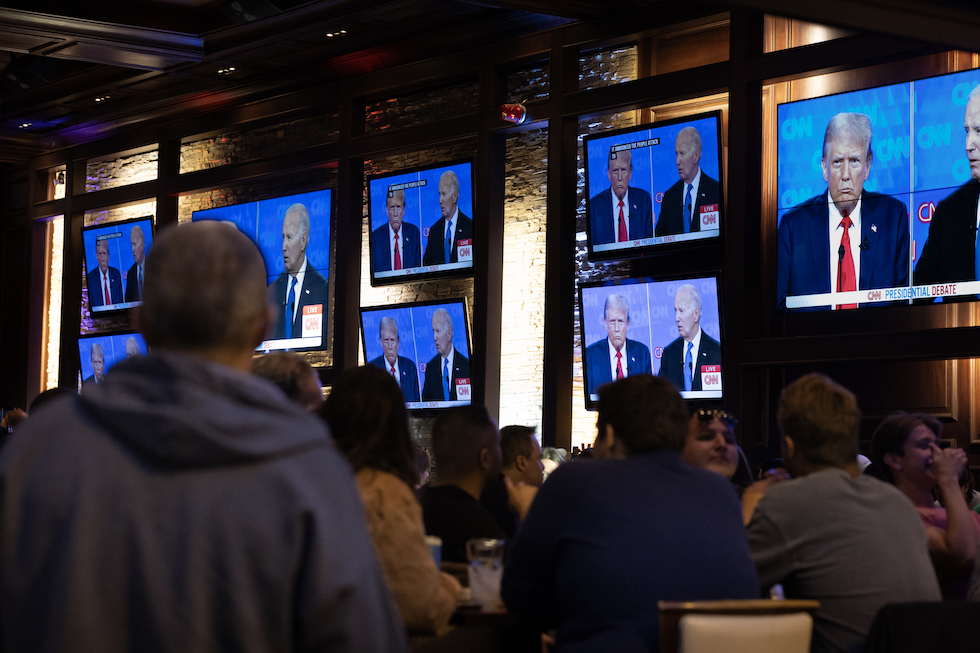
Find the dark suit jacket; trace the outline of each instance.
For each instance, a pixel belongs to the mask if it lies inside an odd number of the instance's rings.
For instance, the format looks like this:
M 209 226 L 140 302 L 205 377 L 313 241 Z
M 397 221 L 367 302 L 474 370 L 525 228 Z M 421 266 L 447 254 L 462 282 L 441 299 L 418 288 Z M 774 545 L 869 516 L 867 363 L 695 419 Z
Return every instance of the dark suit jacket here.
M 588 394 L 595 394 L 600 386 L 613 381 L 612 371 L 608 351 L 608 338 L 604 338 L 586 348 L 586 377 L 588 381 Z M 626 338 L 625 371 L 628 376 L 632 376 L 640 374 L 652 374 L 652 365 L 649 349 L 642 343 Z
M 915 285 L 976 280 L 974 264 L 976 234 L 975 227 L 977 205 L 980 198 L 980 183 L 972 179 L 940 202 L 933 215 L 926 242 L 913 274 Z
M 422 401 L 457 401 L 455 381 L 462 378 L 470 378 L 470 367 L 468 359 L 458 351 L 454 349 L 453 368 L 449 383 L 450 389 L 450 396 L 447 400 L 444 396 L 442 382 L 442 364 L 441 357 L 438 353 L 426 364 L 424 385 L 422 395 Z
M 372 252 L 372 268 L 375 273 L 390 271 L 394 268 L 391 253 L 392 242 L 389 238 L 389 229 L 387 221 L 383 226 L 373 231 L 371 244 Z M 402 268 L 412 268 L 421 266 L 421 243 L 419 230 L 415 225 L 403 222 L 399 234 L 403 251 Z
M 590 199 L 589 205 L 592 240 L 592 246 L 608 244 L 617 242 L 616 219 L 613 214 L 612 197 L 612 190 L 608 188 Z M 629 236 L 631 240 L 653 237 L 653 204 L 649 193 L 642 189 L 630 186 L 628 191 L 629 207 Z
M 444 259 L 444 249 L 446 226 L 445 218 L 440 218 L 430 229 L 422 264 L 426 266 L 447 263 Z M 455 242 L 451 248 L 449 264 L 458 262 L 458 253 L 456 245 L 459 240 L 473 239 L 473 221 L 459 210 L 458 219 L 455 231 Z
M 126 283 L 125 301 L 128 302 L 140 301 L 142 299 L 139 292 L 138 273 L 138 266 L 135 262 L 127 272 Z
M 661 204 L 661 211 L 656 224 L 656 237 L 683 233 L 683 206 L 684 182 L 679 180 L 666 191 Z M 708 176 L 702 170 L 700 183 L 694 205 L 692 211 L 693 224 L 690 232 L 700 231 L 700 207 L 715 204 L 720 205 L 720 191 L 718 182 Z
M 90 308 L 105 306 L 104 295 L 104 291 L 98 266 L 87 273 L 87 280 L 89 292 Z M 123 302 L 123 285 L 120 273 L 116 268 L 109 266 L 108 271 L 110 300 L 112 304 L 118 304 Z
M 298 304 L 292 326 L 292 338 L 302 337 L 302 309 L 306 306 L 319 304 L 323 306 L 322 318 L 324 322 L 321 339 L 325 339 L 326 333 L 325 323 L 327 319 L 326 311 L 328 307 L 328 288 L 327 281 L 307 260 L 307 265 L 302 288 L 297 288 L 297 300 Z M 289 312 L 285 299 L 288 290 L 289 274 L 284 271 L 269 288 L 270 297 L 269 302 L 278 309 L 277 321 L 271 339 L 281 339 L 285 337 L 285 319 Z
M 419 382 L 416 364 L 411 360 L 402 356 L 398 356 L 397 360 L 398 362 L 399 384 L 407 402 L 420 402 L 420 397 Z M 384 355 L 382 355 L 370 361 L 370 364 L 375 366 L 383 370 L 390 375 L 390 369 Z
M 92 376 L 86 377 L 83 381 L 83 387 L 89 386 L 96 385 L 101 382 L 96 380 L 94 373 Z
M 664 349 L 661 360 L 661 365 L 658 376 L 667 378 L 682 392 L 684 388 L 684 342 L 683 338 L 678 337 Z M 692 391 L 698 391 L 702 390 L 701 375 L 701 365 L 721 365 L 721 352 L 720 343 L 702 331 L 701 339 L 694 377 L 692 381 Z
M 829 207 L 826 193 L 807 200 L 784 215 L 778 228 L 777 285 L 778 309 L 786 310 L 785 300 L 788 295 L 801 295 L 831 292 L 829 224 Z M 861 252 L 858 290 L 906 286 L 909 280 L 909 221 L 906 206 L 893 197 L 865 191 L 862 196 L 861 219 L 861 242 L 869 245 Z

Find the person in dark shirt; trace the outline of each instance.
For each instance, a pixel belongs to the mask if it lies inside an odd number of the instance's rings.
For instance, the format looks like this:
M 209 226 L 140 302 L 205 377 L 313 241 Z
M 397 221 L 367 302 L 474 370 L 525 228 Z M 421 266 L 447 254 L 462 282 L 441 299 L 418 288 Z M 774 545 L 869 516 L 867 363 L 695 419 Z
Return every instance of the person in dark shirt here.
M 420 499 L 423 509 L 423 517 L 426 534 L 442 538 L 442 560 L 452 562 L 466 562 L 465 541 L 475 538 L 504 538 L 505 534 L 494 518 L 479 502 L 480 494 L 489 481 L 499 475 L 501 467 L 500 435 L 483 406 L 472 405 L 449 409 L 436 420 L 433 426 L 432 452 L 435 464 L 435 481 L 421 491 Z
M 744 531 L 739 504 L 731 484 L 720 475 L 682 462 L 680 455 L 688 429 L 688 412 L 678 392 L 667 379 L 637 374 L 599 388 L 597 459 L 563 465 L 551 474 L 532 501 L 505 565 L 501 591 L 508 610 L 544 630 L 557 627 L 556 645 L 560 651 L 656 651 L 658 639 L 657 601 L 759 598 L 759 587 Z
M 508 541 L 515 535 L 519 516 L 509 504 L 509 497 L 504 478 L 508 478 L 515 485 L 521 483 L 535 488 L 540 486 L 544 479 L 544 467 L 542 461 L 542 452 L 533 427 L 513 425 L 503 427 L 500 431 L 502 458 L 502 472 L 485 487 L 479 501 L 494 517 L 505 533 Z

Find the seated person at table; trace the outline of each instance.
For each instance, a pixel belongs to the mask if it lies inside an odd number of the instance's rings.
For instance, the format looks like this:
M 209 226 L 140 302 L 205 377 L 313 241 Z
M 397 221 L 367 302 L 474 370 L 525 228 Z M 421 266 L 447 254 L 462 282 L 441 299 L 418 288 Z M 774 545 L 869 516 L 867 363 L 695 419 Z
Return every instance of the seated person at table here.
M 504 538 L 504 532 L 493 517 L 479 502 L 479 497 L 488 482 L 499 475 L 501 467 L 500 435 L 483 406 L 473 405 L 448 409 L 434 422 L 432 436 L 432 450 L 435 466 L 435 479 L 420 492 L 426 534 L 442 538 L 442 560 L 450 562 L 466 562 L 465 541 L 475 538 Z
M 684 463 L 680 457 L 688 429 L 688 410 L 670 381 L 648 375 L 624 378 L 599 388 L 597 453 L 609 458 L 565 464 L 558 468 L 540 488 L 518 533 L 503 575 L 502 596 L 508 608 L 544 630 L 556 627 L 558 651 L 655 651 L 658 643 L 657 601 L 674 601 L 759 598 L 759 587 L 747 545 L 738 502 L 730 483 L 719 475 Z
M 964 599 L 980 539 L 980 516 L 969 510 L 958 480 L 967 460 L 965 452 L 959 448 L 939 449 L 938 439 L 942 432 L 942 424 L 929 414 L 900 412 L 887 417 L 874 432 L 872 444 L 872 459 L 878 471 L 912 501 L 922 520 L 928 540 L 928 550 L 940 582 L 944 599 Z M 934 490 L 941 497 L 944 508 L 935 506 Z
M 404 399 L 397 383 L 388 374 L 371 365 L 346 371 L 334 386 L 320 413 L 328 424 L 337 446 L 353 465 L 373 544 L 387 583 L 409 632 L 415 634 L 438 634 L 445 630 L 461 590 L 459 583 L 451 576 L 438 570 L 425 539 L 421 508 L 412 490 L 418 481 L 418 470 L 415 464 L 415 446 L 411 439 Z
M 519 516 L 510 504 L 505 479 L 509 479 L 512 484 L 524 484 L 531 487 L 539 487 L 544 479 L 544 466 L 542 460 L 542 451 L 535 435 L 534 427 L 511 425 L 500 429 L 502 457 L 502 472 L 485 487 L 480 498 L 481 504 L 488 509 L 500 525 L 508 539 L 514 536 Z
M 857 456 L 860 415 L 854 394 L 821 374 L 809 374 L 787 386 L 781 395 L 778 414 L 783 461 L 794 479 L 772 484 L 760 499 L 748 525 L 749 544 L 763 591 L 778 582 L 783 585 L 786 598 L 818 600 L 821 605 L 814 618 L 812 653 L 860 651 L 878 609 L 890 602 L 937 601 L 940 596 L 937 581 L 929 563 L 924 534 L 910 503 L 893 488 L 858 471 Z

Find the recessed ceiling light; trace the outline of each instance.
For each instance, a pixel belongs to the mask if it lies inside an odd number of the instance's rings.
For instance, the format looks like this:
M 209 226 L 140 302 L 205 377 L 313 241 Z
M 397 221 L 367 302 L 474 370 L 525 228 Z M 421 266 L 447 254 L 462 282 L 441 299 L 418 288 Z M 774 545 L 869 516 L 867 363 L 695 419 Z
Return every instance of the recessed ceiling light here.
M 95 102 L 99 103 L 108 100 L 112 96 L 106 95 L 104 96 L 100 96 L 95 98 Z
M 27 122 L 20 124 L 20 128 L 23 129 L 32 126 L 32 123 L 28 122 Z
M 234 67 L 226 67 L 228 68 L 219 69 L 217 72 L 218 74 L 225 75 L 229 74 L 235 71 L 237 69 Z
M 344 35 L 348 32 L 344 29 L 342 29 L 335 32 L 331 32 L 326 34 L 327 38 L 332 38 Z

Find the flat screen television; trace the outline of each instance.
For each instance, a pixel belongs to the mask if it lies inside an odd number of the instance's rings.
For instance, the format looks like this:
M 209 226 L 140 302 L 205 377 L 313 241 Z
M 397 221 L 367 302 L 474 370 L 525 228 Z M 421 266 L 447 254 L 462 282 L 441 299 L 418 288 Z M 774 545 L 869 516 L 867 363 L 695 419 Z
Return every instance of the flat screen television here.
M 586 190 L 588 198 L 587 231 L 590 260 L 630 258 L 650 253 L 670 244 L 721 238 L 724 215 L 721 145 L 721 112 L 713 112 L 684 118 L 653 123 L 616 131 L 584 136 Z
M 980 71 L 974 70 L 778 105 L 777 310 L 784 311 L 834 310 L 885 304 L 975 299 L 980 290 L 977 278 L 980 261 L 976 254 L 977 206 L 980 187 L 980 96 L 971 101 L 970 93 L 980 82 Z M 870 131 L 870 156 L 863 142 Z
M 191 220 L 219 220 L 232 222 L 258 246 L 266 265 L 269 301 L 276 309 L 276 319 L 266 340 L 260 344 L 256 351 L 291 350 L 327 350 L 331 335 L 332 320 L 328 312 L 331 305 L 330 296 L 332 192 L 328 189 L 316 191 L 194 212 Z
M 360 314 L 365 361 L 390 373 L 398 380 L 406 399 L 406 407 L 411 410 L 424 410 L 471 404 L 473 385 L 470 365 L 472 349 L 470 343 L 466 306 L 463 298 L 446 300 L 361 308 Z
M 397 173 L 368 177 L 370 226 L 371 280 L 373 286 L 401 283 L 406 281 L 468 274 L 473 268 L 473 223 L 483 217 L 473 215 L 473 165 L 470 160 L 403 170 Z
M 144 355 L 148 353 L 148 348 L 142 334 L 135 332 L 125 332 L 116 334 L 84 336 L 78 337 L 78 346 L 81 376 L 83 380 L 83 387 L 99 383 L 114 365 L 120 361 L 132 356 Z
M 579 284 L 580 323 L 583 346 L 583 366 L 586 407 L 592 411 L 598 398 L 598 388 L 618 378 L 639 374 L 651 374 L 664 377 L 673 382 L 686 400 L 717 400 L 723 397 L 721 313 L 717 275 L 663 280 L 636 278 Z
M 82 228 L 82 236 L 90 311 L 94 315 L 101 313 L 125 309 L 140 305 L 142 301 L 143 268 L 145 257 L 151 249 L 153 241 L 153 216 L 147 216 L 104 225 L 95 225 Z

